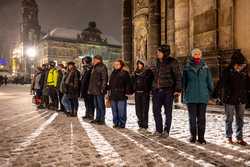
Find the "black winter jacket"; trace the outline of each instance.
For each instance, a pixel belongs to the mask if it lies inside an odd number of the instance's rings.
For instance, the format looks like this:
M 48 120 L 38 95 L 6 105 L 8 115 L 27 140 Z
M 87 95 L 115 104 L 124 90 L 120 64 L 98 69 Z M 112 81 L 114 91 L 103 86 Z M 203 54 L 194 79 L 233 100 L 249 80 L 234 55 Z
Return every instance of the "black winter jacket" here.
M 109 87 L 108 87 L 110 91 L 110 99 L 113 100 L 127 100 L 127 94 L 130 94 L 131 90 L 131 79 L 128 72 L 124 70 L 114 70 L 111 74 L 109 82 Z
M 135 92 L 138 91 L 142 91 L 148 93 L 152 90 L 152 86 L 154 78 L 153 73 L 150 69 L 146 69 L 144 70 L 137 70 L 135 71 L 133 76 L 132 77 L 133 88 Z
M 248 100 L 247 98 L 249 90 L 249 86 L 250 82 L 249 83 L 249 78 L 248 74 L 246 70 L 240 71 L 242 72 L 238 72 L 231 66 L 230 66 L 223 71 L 222 80 L 222 86 L 224 91 L 223 96 L 223 102 L 226 104 L 235 105 L 242 104 L 246 104 Z
M 68 71 L 63 81 L 63 93 L 67 95 L 70 98 L 78 98 L 80 94 L 80 72 L 77 70 L 75 69 L 73 70 L 69 72 Z
M 81 84 L 80 91 L 80 97 L 82 98 L 86 97 L 87 94 L 88 96 L 88 91 L 91 74 L 91 71 L 93 67 L 92 65 L 85 65 L 84 64 L 83 69 L 80 80 Z
M 156 89 L 169 89 L 174 91 L 175 92 L 181 92 L 182 88 L 182 76 L 180 66 L 178 62 L 175 58 L 168 56 L 169 57 L 165 57 L 163 61 L 161 63 L 158 59 L 155 68 L 153 65 L 151 68 L 154 73 L 154 77 L 153 88 Z
M 108 75 L 108 71 L 106 65 L 102 63 L 95 65 L 92 70 L 89 84 L 88 93 L 92 95 L 105 95 L 107 90 Z

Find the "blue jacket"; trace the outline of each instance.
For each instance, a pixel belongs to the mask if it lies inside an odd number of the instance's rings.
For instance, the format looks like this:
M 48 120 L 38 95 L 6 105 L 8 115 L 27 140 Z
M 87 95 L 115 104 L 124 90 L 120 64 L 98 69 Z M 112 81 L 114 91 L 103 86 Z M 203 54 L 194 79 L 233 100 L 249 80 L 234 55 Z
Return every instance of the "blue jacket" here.
M 195 65 L 193 60 L 194 59 L 190 58 L 187 63 L 184 67 L 183 76 L 182 83 L 183 81 L 184 101 L 186 103 L 203 103 L 207 104 L 209 99 L 210 95 L 213 91 L 213 83 L 211 73 L 207 65 L 203 59 L 201 60 L 201 64 L 199 65 Z

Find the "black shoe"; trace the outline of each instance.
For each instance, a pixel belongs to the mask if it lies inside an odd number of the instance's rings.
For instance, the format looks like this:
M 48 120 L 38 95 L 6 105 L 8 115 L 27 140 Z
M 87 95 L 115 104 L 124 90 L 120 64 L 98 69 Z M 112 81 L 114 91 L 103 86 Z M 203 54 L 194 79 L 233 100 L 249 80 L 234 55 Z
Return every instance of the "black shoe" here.
M 206 140 L 204 139 L 199 139 L 197 140 L 199 144 L 206 144 Z
M 189 140 L 190 143 L 195 143 L 196 142 L 196 138 L 195 137 L 191 137 Z
M 96 120 L 93 120 L 89 123 L 96 124 L 100 121 Z
M 105 121 L 98 121 L 97 124 L 100 125 L 105 125 Z
M 82 119 L 89 119 L 88 116 L 83 116 Z

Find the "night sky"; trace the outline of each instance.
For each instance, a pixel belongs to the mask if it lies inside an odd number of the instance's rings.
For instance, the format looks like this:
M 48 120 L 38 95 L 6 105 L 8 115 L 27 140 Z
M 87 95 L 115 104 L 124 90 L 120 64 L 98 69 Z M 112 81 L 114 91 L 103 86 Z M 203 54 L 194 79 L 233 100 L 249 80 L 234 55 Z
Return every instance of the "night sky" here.
M 39 6 L 39 22 L 41 26 L 43 31 L 47 32 L 57 27 L 61 27 L 70 28 L 81 30 L 86 28 L 89 21 L 96 21 L 97 25 L 101 31 L 105 34 L 113 36 L 116 40 L 121 40 L 121 32 L 122 0 L 36 0 Z M 0 0 L 0 53 L 1 55 L 1 50 L 5 50 L 5 54 L 8 47 L 11 43 L 15 43 L 18 38 L 18 29 L 21 22 L 21 18 L 20 14 L 21 10 L 21 0 Z

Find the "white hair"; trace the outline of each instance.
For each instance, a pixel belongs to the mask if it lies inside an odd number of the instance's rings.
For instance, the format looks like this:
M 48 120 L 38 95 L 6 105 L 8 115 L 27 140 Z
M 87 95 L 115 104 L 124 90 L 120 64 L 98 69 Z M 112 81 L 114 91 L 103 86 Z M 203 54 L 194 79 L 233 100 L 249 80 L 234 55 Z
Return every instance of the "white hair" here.
M 202 58 L 202 51 L 198 48 L 196 48 L 192 50 L 191 53 L 192 58 L 193 57 L 195 53 L 199 53 L 201 56 Z

